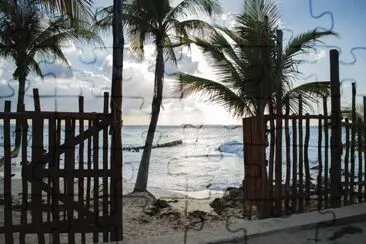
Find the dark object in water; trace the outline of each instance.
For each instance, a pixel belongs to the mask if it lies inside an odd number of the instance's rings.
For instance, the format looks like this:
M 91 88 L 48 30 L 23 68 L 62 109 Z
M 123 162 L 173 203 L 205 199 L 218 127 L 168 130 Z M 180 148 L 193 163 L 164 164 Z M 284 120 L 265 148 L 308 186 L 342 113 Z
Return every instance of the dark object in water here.
M 363 231 L 362 229 L 357 227 L 351 226 L 346 226 L 334 232 L 332 236 L 327 239 L 331 240 L 333 240 L 332 241 L 340 238 L 346 234 L 351 234 L 362 233 Z
M 152 148 L 154 148 L 169 147 L 174 146 L 182 144 L 182 140 L 177 140 L 173 141 L 165 143 L 153 145 Z M 122 149 L 126 151 L 137 152 L 139 152 L 140 149 L 144 149 L 144 146 L 140 146 L 138 147 L 123 147 Z

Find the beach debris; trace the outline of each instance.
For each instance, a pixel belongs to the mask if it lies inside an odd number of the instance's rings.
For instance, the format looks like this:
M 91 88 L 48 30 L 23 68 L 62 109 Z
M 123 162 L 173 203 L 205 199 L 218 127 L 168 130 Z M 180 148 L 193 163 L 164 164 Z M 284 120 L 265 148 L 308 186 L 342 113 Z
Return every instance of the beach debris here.
M 347 234 L 353 234 L 362 233 L 363 231 L 361 228 L 352 226 L 346 226 L 334 232 L 332 236 L 328 238 L 328 239 L 332 241 L 338 239 Z
M 235 188 L 237 187 L 228 187 L 225 192 L 224 194 L 224 198 L 233 199 L 240 200 L 238 199 L 243 199 L 243 187 Z
M 170 207 L 171 205 L 170 206 L 166 200 L 156 199 L 154 203 L 152 204 L 157 208 L 163 208 Z
M 319 165 L 317 165 L 310 168 L 312 170 L 318 170 L 319 169 Z
M 165 218 L 165 217 L 169 219 L 169 221 L 176 221 L 180 220 L 182 216 L 181 213 L 175 210 L 168 209 L 170 210 L 166 211 L 162 211 L 162 213 L 160 213 L 159 217 L 160 219 Z
M 182 144 L 183 143 L 181 139 L 180 140 L 176 140 L 169 142 L 153 145 L 152 148 L 159 148 L 166 147 L 170 147 Z M 132 147 L 123 147 L 122 150 L 127 151 L 135 152 L 139 152 L 140 149 L 144 149 L 146 147 L 144 146 L 138 146 L 134 147 L 130 146 Z
M 221 215 L 225 215 L 225 210 L 230 209 L 242 208 L 243 205 L 244 191 L 243 187 L 235 188 L 237 187 L 228 187 L 225 192 L 222 198 L 215 198 L 210 204 L 216 214 Z
M 218 215 L 221 215 L 223 211 L 225 208 L 225 200 L 222 198 L 215 198 L 210 204 L 210 205 Z
M 177 203 L 178 201 L 178 199 L 174 198 L 166 202 L 171 203 Z
M 187 219 L 193 219 L 198 218 L 202 219 L 207 220 L 208 213 L 205 212 L 200 210 L 194 210 L 196 211 L 189 212 L 187 217 L 189 218 Z
M 152 216 L 156 215 L 160 215 L 162 213 L 162 209 L 167 208 L 171 208 L 171 205 L 165 200 L 159 199 L 157 199 L 152 202 L 150 208 L 149 206 L 145 212 L 148 215 Z

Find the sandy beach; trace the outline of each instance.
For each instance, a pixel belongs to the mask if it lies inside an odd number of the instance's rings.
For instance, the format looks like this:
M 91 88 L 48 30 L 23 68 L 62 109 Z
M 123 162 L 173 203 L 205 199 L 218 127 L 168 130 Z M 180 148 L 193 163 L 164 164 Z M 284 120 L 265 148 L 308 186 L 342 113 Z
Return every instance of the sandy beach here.
M 175 192 L 154 188 L 147 188 L 152 195 L 145 193 L 135 193 L 131 194 L 133 188 L 133 184 L 124 183 L 123 188 L 123 226 L 124 238 L 135 240 L 158 237 L 164 235 L 169 235 L 179 233 L 183 235 L 187 228 L 192 229 L 199 229 L 202 225 L 203 220 L 205 229 L 220 226 L 225 225 L 226 218 L 222 216 L 218 216 L 209 205 L 216 197 L 222 196 L 217 191 L 214 195 L 208 191 L 194 192 L 187 192 L 187 194 L 182 194 L 185 192 Z M 12 188 L 13 202 L 21 204 L 21 180 L 17 179 L 12 179 Z M 13 212 L 13 225 L 20 224 L 20 209 Z M 27 243 L 38 243 L 36 234 L 26 234 Z M 4 226 L 4 206 L 2 202 L 0 206 L 0 226 Z M 61 236 L 61 243 L 67 243 L 67 233 Z M 45 235 L 46 243 L 52 243 L 52 237 L 49 235 Z M 5 238 L 4 234 L 0 234 L 0 243 L 5 243 Z M 87 236 L 87 243 L 92 243 L 92 233 Z M 19 242 L 19 235 L 14 233 L 15 243 Z M 80 234 L 75 234 L 77 243 L 81 240 Z M 3 188 L 3 184 L 0 184 L 0 194 L 4 193 Z M 159 199 L 160 206 L 153 205 Z M 29 212 L 27 221 L 31 220 L 30 210 Z M 46 222 L 46 213 L 43 219 Z

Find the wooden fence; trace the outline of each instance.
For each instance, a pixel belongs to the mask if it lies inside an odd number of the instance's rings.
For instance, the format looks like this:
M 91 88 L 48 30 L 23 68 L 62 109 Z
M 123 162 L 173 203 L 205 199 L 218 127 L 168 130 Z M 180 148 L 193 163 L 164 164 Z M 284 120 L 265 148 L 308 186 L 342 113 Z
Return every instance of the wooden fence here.
M 5 101 L 5 112 L 0 114 L 0 122 L 3 126 L 4 177 L 3 188 L 4 193 L 3 204 L 0 209 L 4 215 L 3 225 L 0 224 L 0 233 L 5 235 L 5 243 L 13 243 L 15 238 L 19 238 L 19 243 L 25 243 L 30 241 L 38 243 L 45 243 L 48 237 L 54 243 L 85 243 L 115 240 L 113 233 L 122 233 L 121 211 L 117 211 L 118 205 L 115 188 L 117 172 L 114 165 L 110 161 L 109 129 L 112 121 L 112 116 L 108 111 L 109 93 L 104 93 L 104 113 L 84 113 L 84 97 L 79 97 L 79 113 L 47 112 L 41 112 L 38 91 L 34 90 L 35 111 L 29 111 L 18 113 L 11 112 L 11 101 Z M 15 158 L 11 158 L 12 139 L 11 134 L 16 121 L 22 121 L 22 136 L 21 155 Z M 21 165 L 21 177 L 18 178 L 13 163 Z M 19 195 L 20 199 L 18 203 L 14 202 Z M 31 134 L 31 144 L 28 138 Z
M 317 115 L 303 114 L 302 96 L 298 97 L 299 111 L 295 114 L 276 114 L 272 112 L 264 117 L 243 118 L 245 178 L 244 182 L 245 198 L 244 202 L 248 201 L 255 204 L 259 208 L 258 217 L 280 216 L 286 214 L 318 210 L 331 207 L 338 207 L 350 204 L 366 201 L 366 124 L 356 117 L 355 108 L 355 101 L 356 89 L 354 83 L 352 94 L 352 120 L 341 117 L 339 72 L 338 67 L 338 52 L 331 49 L 331 110 L 327 105 L 328 98 L 323 96 L 323 114 Z M 311 150 L 313 155 L 316 151 L 317 157 L 312 163 L 309 159 Z M 315 138 L 315 143 L 310 143 L 310 138 Z M 289 111 L 288 104 L 284 104 L 286 111 Z M 366 98 L 364 98 L 364 106 L 366 106 Z

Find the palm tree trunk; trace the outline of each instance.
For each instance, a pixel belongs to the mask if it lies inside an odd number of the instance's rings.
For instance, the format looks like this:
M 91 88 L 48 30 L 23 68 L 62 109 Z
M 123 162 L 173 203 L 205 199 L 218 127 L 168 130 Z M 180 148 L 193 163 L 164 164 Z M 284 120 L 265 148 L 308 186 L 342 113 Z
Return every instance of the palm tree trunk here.
M 18 156 L 20 150 L 21 144 L 22 127 L 22 123 L 18 118 L 16 121 L 15 135 L 15 139 L 14 148 L 11 152 L 10 157 L 13 158 Z M 26 78 L 25 76 L 18 79 L 19 84 L 18 95 L 17 108 L 17 112 L 23 112 L 24 110 L 24 106 L 25 86 L 25 82 Z M 4 163 L 4 157 L 0 158 L 0 167 L 2 167 Z
M 19 78 L 18 98 L 17 105 L 17 112 L 24 112 L 25 105 L 24 104 L 25 89 L 25 85 L 26 77 L 24 76 Z M 21 144 L 21 138 L 22 124 L 20 120 L 16 120 L 15 140 L 15 147 L 13 151 L 12 152 L 12 157 L 16 157 L 18 154 Z
M 163 84 L 164 74 L 164 65 L 163 50 L 162 45 L 157 44 L 157 54 L 155 70 L 155 74 L 154 93 L 152 103 L 152 113 L 149 127 L 142 156 L 135 185 L 134 192 L 139 192 L 146 191 L 148 179 L 148 175 L 152 146 L 157 125 L 162 101 Z
M 123 74 L 123 54 L 124 42 L 122 18 L 122 13 L 123 9 L 121 0 L 114 0 L 113 3 L 114 8 L 113 13 L 113 24 L 112 28 L 113 34 L 113 65 L 112 76 L 111 99 L 111 104 L 112 124 L 111 129 L 112 133 L 111 140 L 111 167 L 114 172 L 114 174 L 111 179 L 110 189 L 112 198 L 115 200 L 111 202 L 111 212 L 115 216 L 114 221 L 114 227 L 111 232 L 111 241 L 118 241 L 123 240 L 122 202 L 122 168 L 123 164 L 122 143 L 122 135 L 121 131 L 122 123 L 121 119 L 122 111 L 122 94 L 123 86 L 122 88 Z

